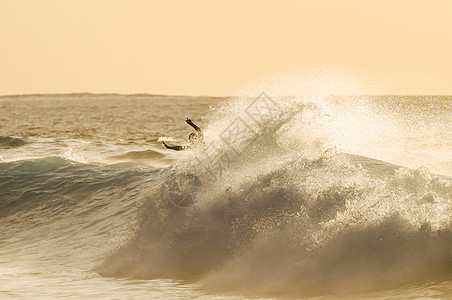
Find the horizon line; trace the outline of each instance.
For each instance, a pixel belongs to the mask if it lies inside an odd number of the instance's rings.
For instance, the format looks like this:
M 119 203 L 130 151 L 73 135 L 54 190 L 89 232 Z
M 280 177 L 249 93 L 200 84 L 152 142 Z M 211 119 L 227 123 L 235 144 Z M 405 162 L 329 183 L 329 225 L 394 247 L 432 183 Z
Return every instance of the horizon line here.
M 198 95 L 186 95 L 164 94 L 140 93 L 111 93 L 107 92 L 103 93 L 83 92 L 71 92 L 67 93 L 36 93 L 14 94 L 0 94 L 0 98 L 9 97 L 36 96 L 56 96 L 61 95 L 65 96 L 90 95 L 100 95 L 123 96 L 141 96 L 164 97 L 175 97 L 198 98 L 225 98 L 248 97 L 254 97 L 252 96 L 220 96 Z M 451 97 L 452 95 L 442 94 L 330 94 L 322 96 L 327 97 L 335 96 L 350 97 L 357 97 L 368 96 L 372 97 L 393 96 L 405 97 L 410 96 L 415 96 L 422 97 L 420 96 L 431 97 Z M 311 95 L 308 94 L 304 95 L 279 95 L 273 97 L 298 97 L 321 96 L 322 95 L 318 95 L 313 94 Z M 267 92 L 263 91 L 267 94 Z

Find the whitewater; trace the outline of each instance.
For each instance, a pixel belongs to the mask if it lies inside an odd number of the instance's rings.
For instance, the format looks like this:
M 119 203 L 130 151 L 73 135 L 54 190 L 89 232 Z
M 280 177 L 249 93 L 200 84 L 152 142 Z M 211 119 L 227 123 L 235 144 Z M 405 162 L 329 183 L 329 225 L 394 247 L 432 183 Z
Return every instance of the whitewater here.
M 224 98 L 146 95 L 83 94 L 1 96 L 0 104 L 0 298 L 32 299 L 67 298 L 193 299 L 414 299 L 451 299 L 452 292 L 452 96 L 371 96 L 275 97 L 264 93 L 250 97 Z M 184 122 L 189 117 L 204 130 L 204 142 L 186 151 L 171 151 L 161 144 L 185 145 L 192 129 Z

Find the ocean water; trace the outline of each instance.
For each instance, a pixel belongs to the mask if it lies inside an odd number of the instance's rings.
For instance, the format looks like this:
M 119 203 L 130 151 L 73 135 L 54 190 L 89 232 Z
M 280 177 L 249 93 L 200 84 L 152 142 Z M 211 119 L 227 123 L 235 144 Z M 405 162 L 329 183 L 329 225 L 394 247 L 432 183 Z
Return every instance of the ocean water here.
M 71 94 L 67 95 L 0 96 L 0 298 L 33 299 L 71 298 L 170 299 L 451 299 L 452 291 L 452 96 L 363 96 L 311 98 L 260 96 L 244 98 L 176 97 L 171 96 Z M 194 131 L 184 122 L 189 117 L 204 130 L 204 143 L 194 144 L 187 152 L 164 149 L 161 140 L 173 145 L 186 145 L 188 134 Z

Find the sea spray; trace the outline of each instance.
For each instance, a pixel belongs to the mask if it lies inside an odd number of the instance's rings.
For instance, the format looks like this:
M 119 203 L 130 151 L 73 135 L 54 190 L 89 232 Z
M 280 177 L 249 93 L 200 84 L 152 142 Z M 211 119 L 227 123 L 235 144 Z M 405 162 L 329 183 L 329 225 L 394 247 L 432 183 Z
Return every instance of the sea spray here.
M 246 149 L 222 166 L 221 173 L 216 176 L 200 162 L 203 155 L 209 155 L 200 147 L 187 152 L 161 176 L 142 204 L 139 215 L 139 225 L 134 236 L 107 259 L 98 269 L 100 274 L 110 276 L 131 276 L 141 278 L 172 278 L 196 281 L 209 290 L 247 293 L 306 294 L 359 291 L 395 286 L 418 280 L 426 280 L 450 275 L 452 268 L 452 189 L 450 179 L 434 175 L 423 169 L 413 170 L 401 168 L 391 174 L 372 174 L 363 166 L 357 166 L 350 161 L 349 156 L 338 153 L 328 144 L 328 136 L 322 136 L 322 128 L 314 119 L 322 120 L 317 106 L 311 103 L 293 101 L 280 104 L 283 109 L 275 118 L 254 126 L 248 138 L 253 140 Z M 221 117 L 212 119 L 205 132 L 206 143 L 219 142 L 223 131 L 246 107 L 245 99 L 241 99 L 219 108 Z M 286 140 L 293 141 L 290 148 L 283 146 Z

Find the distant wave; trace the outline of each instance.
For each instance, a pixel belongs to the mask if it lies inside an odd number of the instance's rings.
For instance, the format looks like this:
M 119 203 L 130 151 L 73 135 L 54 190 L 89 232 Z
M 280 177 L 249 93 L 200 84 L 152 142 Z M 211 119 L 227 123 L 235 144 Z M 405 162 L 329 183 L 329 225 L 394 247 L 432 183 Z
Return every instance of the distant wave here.
M 111 158 L 117 160 L 136 161 L 140 162 L 153 161 L 165 159 L 166 155 L 157 151 L 151 150 L 146 150 L 144 151 L 131 151 L 124 154 L 120 155 L 111 156 Z
M 292 114 L 288 119 L 286 114 L 277 115 L 261 124 L 249 125 L 249 135 L 239 141 L 248 148 L 221 166 L 219 175 L 209 164 L 230 154 L 222 146 L 217 153 L 195 148 L 185 154 L 160 177 L 141 205 L 139 223 L 134 237 L 112 254 L 97 270 L 101 275 L 146 278 L 177 278 L 198 281 L 207 290 L 265 294 L 322 294 L 330 292 L 349 292 L 396 286 L 406 283 L 452 275 L 452 180 L 429 173 L 426 169 L 410 170 L 360 156 L 350 156 L 339 154 L 328 148 L 327 138 L 313 126 L 310 118 L 319 118 L 316 105 L 301 103 L 290 103 L 282 109 Z M 218 138 L 244 108 L 242 101 L 221 109 L 205 131 L 206 145 L 220 145 Z
M 4 148 L 8 149 L 9 148 L 14 148 L 22 146 L 26 144 L 27 144 L 27 142 L 23 140 L 20 139 L 7 136 L 0 136 L 0 148 Z

